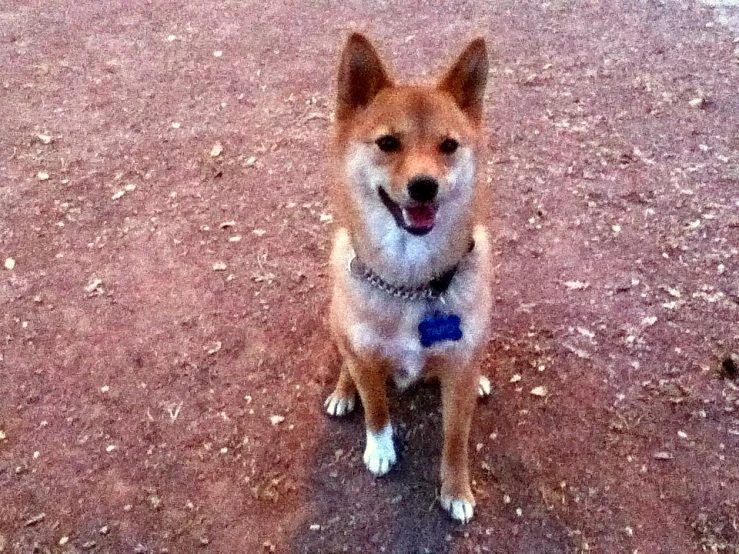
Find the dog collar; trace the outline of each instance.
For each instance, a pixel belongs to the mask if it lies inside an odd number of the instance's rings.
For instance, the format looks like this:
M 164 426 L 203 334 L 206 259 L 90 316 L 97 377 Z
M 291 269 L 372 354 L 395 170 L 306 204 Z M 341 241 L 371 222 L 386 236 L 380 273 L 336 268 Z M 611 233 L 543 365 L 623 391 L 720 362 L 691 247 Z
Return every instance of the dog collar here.
M 356 277 L 365 281 L 374 287 L 398 299 L 413 301 L 421 299 L 426 300 L 440 300 L 448 289 L 458 270 L 461 260 L 451 268 L 424 285 L 416 287 L 408 287 L 389 283 L 363 262 L 354 254 L 349 263 L 349 272 Z M 471 238 L 467 253 L 473 251 L 475 244 Z

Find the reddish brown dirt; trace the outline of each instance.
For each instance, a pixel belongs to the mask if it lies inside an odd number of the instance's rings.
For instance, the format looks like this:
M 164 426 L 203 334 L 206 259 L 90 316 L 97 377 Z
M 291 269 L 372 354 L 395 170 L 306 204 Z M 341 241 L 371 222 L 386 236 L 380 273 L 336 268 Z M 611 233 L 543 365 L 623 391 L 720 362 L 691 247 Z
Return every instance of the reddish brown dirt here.
M 76 2 L 5 2 L 0 7 L 0 262 L 14 258 L 14 269 L 0 269 L 0 552 L 204 552 L 354 552 L 637 553 L 736 552 L 739 547 L 739 385 L 719 372 L 722 358 L 739 350 L 739 94 L 732 33 L 713 22 L 711 9 L 683 1 L 448 2 L 443 5 L 326 4 L 169 1 L 80 0 Z M 489 96 L 490 149 L 484 154 L 482 179 L 491 178 L 496 188 L 497 307 L 486 366 L 497 393 L 475 413 L 471 458 L 478 506 L 474 523 L 458 528 L 433 504 L 441 443 L 438 392 L 428 387 L 392 399 L 405 455 L 393 474 L 375 482 L 362 467 L 362 414 L 337 422 L 323 416 L 321 406 L 337 371 L 324 320 L 328 297 L 326 263 L 330 237 L 327 150 L 333 66 L 338 45 L 353 25 L 367 26 L 403 75 L 420 75 L 475 32 L 485 33 L 496 51 Z M 529 394 L 537 386 L 548 388 L 545 399 Z

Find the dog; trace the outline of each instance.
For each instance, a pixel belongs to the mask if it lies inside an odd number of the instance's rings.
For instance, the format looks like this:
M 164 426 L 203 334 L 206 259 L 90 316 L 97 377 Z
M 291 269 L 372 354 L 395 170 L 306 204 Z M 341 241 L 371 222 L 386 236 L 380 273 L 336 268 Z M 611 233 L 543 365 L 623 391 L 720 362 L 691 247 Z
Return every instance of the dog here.
M 479 361 L 487 341 L 492 300 L 489 284 L 492 272 L 491 249 L 487 220 L 488 192 L 476 175 L 482 140 L 484 93 L 489 69 L 485 39 L 473 40 L 435 84 L 396 84 L 369 40 L 363 34 L 353 33 L 344 46 L 338 67 L 334 151 L 338 174 L 333 191 L 337 225 L 330 261 L 332 296 L 329 318 L 332 336 L 342 359 L 337 385 L 324 404 L 329 415 L 344 416 L 354 409 L 358 395 L 364 410 L 366 433 L 363 461 L 373 476 L 385 475 L 397 461 L 386 391 L 387 380 L 392 379 L 401 390 L 421 379 L 438 379 L 441 390 L 444 440 L 440 472 L 440 504 L 454 519 L 464 523 L 472 518 L 475 501 L 470 485 L 468 462 L 468 438 L 477 395 L 490 393 L 490 382 L 480 374 Z

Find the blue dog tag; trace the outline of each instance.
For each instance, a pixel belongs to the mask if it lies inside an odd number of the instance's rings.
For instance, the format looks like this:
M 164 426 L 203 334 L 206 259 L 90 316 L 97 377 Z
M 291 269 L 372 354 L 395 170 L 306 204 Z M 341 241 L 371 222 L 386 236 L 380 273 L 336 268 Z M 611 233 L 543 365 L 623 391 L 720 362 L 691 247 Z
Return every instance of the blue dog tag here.
M 451 341 L 457 341 L 462 338 L 461 321 L 459 315 L 436 313 L 426 317 L 420 322 L 418 326 L 420 338 L 420 342 L 423 347 L 429 347 L 438 342 Z

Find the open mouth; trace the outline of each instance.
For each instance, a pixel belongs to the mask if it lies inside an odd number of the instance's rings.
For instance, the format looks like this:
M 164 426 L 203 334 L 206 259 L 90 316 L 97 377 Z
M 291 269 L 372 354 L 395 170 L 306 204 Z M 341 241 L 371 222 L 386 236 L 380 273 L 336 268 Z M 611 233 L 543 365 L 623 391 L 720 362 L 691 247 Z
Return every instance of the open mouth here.
M 379 191 L 379 195 L 384 205 L 393 216 L 397 225 L 413 235 L 420 236 L 426 235 L 433 229 L 436 220 L 437 206 L 432 202 L 415 202 L 408 206 L 402 207 L 391 199 L 384 189 L 380 186 Z

